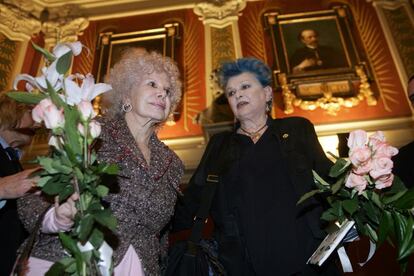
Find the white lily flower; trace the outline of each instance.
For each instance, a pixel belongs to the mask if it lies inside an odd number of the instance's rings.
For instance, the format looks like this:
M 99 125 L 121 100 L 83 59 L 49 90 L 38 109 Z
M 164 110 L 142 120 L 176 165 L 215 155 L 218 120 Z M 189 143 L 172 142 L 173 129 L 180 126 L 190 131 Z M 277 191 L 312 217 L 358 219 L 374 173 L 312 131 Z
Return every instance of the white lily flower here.
M 76 56 L 80 54 L 82 50 L 82 46 L 81 42 L 77 41 L 76 42 L 70 43 L 60 43 L 55 46 L 52 52 L 55 57 L 58 58 L 62 56 L 70 51 L 72 51 L 73 55 Z
M 46 80 L 48 81 L 55 91 L 59 91 L 62 87 L 63 75 L 58 73 L 56 70 L 56 60 L 49 67 L 45 67 L 40 71 L 44 74 L 38 77 L 33 77 L 27 74 L 21 74 L 16 77 L 12 87 L 17 91 L 17 84 L 22 80 L 28 82 L 32 88 L 35 87 L 39 89 L 39 90 L 43 92 L 47 90 L 47 85 Z M 28 91 L 31 92 L 31 90 Z
M 66 96 L 61 98 L 68 104 L 71 105 L 79 104 L 82 100 L 91 102 L 95 97 L 112 89 L 112 87 L 108 84 L 102 83 L 94 84 L 94 78 L 91 74 L 87 74 L 83 80 L 81 87 L 74 81 L 73 82 L 73 77 L 67 77 L 64 81 Z

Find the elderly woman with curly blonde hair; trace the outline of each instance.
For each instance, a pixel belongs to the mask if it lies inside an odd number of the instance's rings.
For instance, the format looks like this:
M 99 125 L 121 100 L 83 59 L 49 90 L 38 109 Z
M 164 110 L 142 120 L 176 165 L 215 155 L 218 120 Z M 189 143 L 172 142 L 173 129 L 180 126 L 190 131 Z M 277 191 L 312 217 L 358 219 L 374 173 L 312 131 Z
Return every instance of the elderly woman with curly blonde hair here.
M 181 177 L 183 173 L 183 164 L 176 154 L 157 138 L 156 131 L 162 125 L 177 106 L 181 98 L 181 85 L 178 68 L 172 60 L 155 52 L 148 52 L 141 48 L 132 48 L 125 51 L 118 62 L 113 66 L 106 80 L 113 88 L 103 101 L 108 105 L 104 108 L 105 113 L 101 121 L 102 129 L 102 142 L 98 152 L 98 159 L 108 163 L 116 163 L 120 168 L 120 174 L 111 185 L 111 192 L 105 199 L 119 222 L 114 236 L 105 238 L 114 250 L 114 275 L 160 275 L 162 261 L 166 255 L 168 244 L 166 227 L 173 214 Z M 56 235 L 42 234 L 43 236 L 32 250 L 31 261 L 57 261 L 62 257 L 63 251 Z M 68 230 L 73 224 L 72 219 L 75 213 L 73 201 L 75 198 L 57 208 L 55 220 L 47 222 L 46 232 L 56 232 Z M 25 216 L 30 220 L 30 211 Z

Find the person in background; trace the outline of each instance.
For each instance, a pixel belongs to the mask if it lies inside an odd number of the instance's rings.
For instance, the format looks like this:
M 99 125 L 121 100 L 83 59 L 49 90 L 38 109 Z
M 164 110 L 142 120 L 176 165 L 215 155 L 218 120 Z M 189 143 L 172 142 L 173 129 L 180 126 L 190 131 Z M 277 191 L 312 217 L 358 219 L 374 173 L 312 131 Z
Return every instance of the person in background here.
M 304 118 L 295 117 L 280 119 L 273 119 L 269 116 L 272 106 L 271 69 L 260 60 L 253 58 L 242 58 L 235 61 L 222 64 L 219 74 L 219 81 L 237 121 L 234 131 L 217 134 L 211 137 L 206 152 L 213 153 L 214 158 L 204 155 L 189 184 L 177 206 L 173 226 L 173 232 L 191 228 L 193 224 L 193 219 L 200 205 L 201 195 L 213 162 L 222 162 L 218 176 L 219 182 L 217 186 L 210 211 L 215 226 L 213 235 L 218 244 L 218 256 L 228 275 L 270 275 L 336 275 L 336 267 L 329 263 L 321 267 L 311 267 L 305 263 L 326 235 L 320 226 L 321 204 L 314 198 L 299 205 L 296 204 L 302 195 L 313 189 L 314 185 L 312 170 L 323 176 L 327 175 L 332 164 L 323 151 L 312 124 Z M 214 152 L 221 152 L 217 157 Z
M 411 188 L 414 187 L 414 167 L 413 163 L 414 159 L 414 140 L 408 144 L 404 146 L 399 149 L 399 153 L 395 156 L 393 158 L 394 165 L 393 169 L 393 173 L 399 177 L 404 183 L 407 188 Z M 409 79 L 407 89 L 408 96 L 414 108 L 414 74 Z
M 109 104 L 102 119 L 101 146 L 98 150 L 98 160 L 108 163 L 116 163 L 120 168 L 119 175 L 111 187 L 112 192 L 105 199 L 118 221 L 118 226 L 114 237 L 105 239 L 114 250 L 114 275 L 161 275 L 161 260 L 165 257 L 168 244 L 168 233 L 165 229 L 173 214 L 180 183 L 184 170 L 183 164 L 176 154 L 157 138 L 157 131 L 165 122 L 178 105 L 182 94 L 178 68 L 174 61 L 155 52 L 149 52 L 141 48 L 131 48 L 123 53 L 121 58 L 110 71 L 107 81 L 114 89 L 106 95 L 105 103 Z M 29 275 L 39 275 L 47 271 L 52 264 L 66 255 L 55 232 L 70 230 L 73 224 L 73 218 L 76 213 L 75 203 L 78 195 L 74 195 L 66 202 L 61 205 L 54 205 L 46 214 L 42 224 L 41 234 L 33 249 L 29 262 Z M 40 197 L 31 196 L 18 201 L 19 213 L 27 229 L 33 229 L 38 214 L 47 206 L 47 201 L 41 201 Z
M 0 243 L 1 247 L 0 252 L 0 276 L 9 275 L 11 271 L 16 258 L 16 252 L 26 234 L 18 217 L 15 199 L 24 196 L 36 183 L 36 179 L 29 176 L 38 168 L 23 170 L 19 160 L 22 154 L 20 148 L 30 144 L 32 139 L 33 133 L 32 128 L 34 123 L 31 118 L 30 111 L 26 105 L 17 103 L 6 95 L 6 93 L 0 93 Z

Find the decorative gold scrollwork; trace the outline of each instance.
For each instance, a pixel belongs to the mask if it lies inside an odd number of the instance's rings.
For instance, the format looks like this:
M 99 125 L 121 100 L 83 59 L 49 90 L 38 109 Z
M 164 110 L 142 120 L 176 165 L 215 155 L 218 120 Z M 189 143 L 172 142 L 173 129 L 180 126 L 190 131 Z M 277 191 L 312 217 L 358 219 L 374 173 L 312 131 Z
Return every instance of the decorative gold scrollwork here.
M 358 95 L 351 97 L 336 97 L 332 95 L 335 90 L 335 86 L 328 82 L 322 82 L 317 86 L 323 96 L 315 100 L 305 100 L 294 94 L 291 90 L 288 83 L 286 73 L 277 73 L 278 82 L 281 88 L 284 106 L 284 114 L 290 114 L 294 112 L 294 107 L 298 107 L 303 110 L 307 110 L 311 111 L 320 108 L 327 111 L 327 113 L 335 117 L 342 107 L 346 107 L 348 108 L 357 106 L 361 101 L 366 100 L 368 106 L 374 106 L 378 103 L 372 91 L 365 70 L 366 70 L 365 65 L 362 63 L 354 68 L 360 80 Z

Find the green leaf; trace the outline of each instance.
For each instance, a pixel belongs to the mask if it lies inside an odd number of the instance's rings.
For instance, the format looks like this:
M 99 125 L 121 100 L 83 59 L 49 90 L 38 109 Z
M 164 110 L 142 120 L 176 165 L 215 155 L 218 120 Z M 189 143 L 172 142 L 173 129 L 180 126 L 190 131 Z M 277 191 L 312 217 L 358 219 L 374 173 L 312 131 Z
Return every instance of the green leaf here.
M 347 200 L 344 200 L 342 204 L 344 209 L 352 216 L 358 209 L 358 199 L 356 196 L 355 198 Z
M 406 193 L 397 200 L 393 202 L 393 204 L 397 209 L 408 210 L 414 208 L 414 189 L 409 189 L 411 190 L 407 190 Z
M 49 176 L 44 176 L 39 179 L 37 183 L 37 187 L 38 187 L 42 188 L 51 178 L 52 180 L 52 176 L 47 175 Z
M 379 223 L 379 211 L 374 205 L 371 201 L 368 201 L 364 203 L 362 208 L 366 211 L 367 217 L 376 224 L 378 225 Z
M 316 171 L 312 170 L 313 176 L 316 181 L 320 184 L 327 187 L 330 187 L 330 184 L 320 177 Z
M 94 215 L 95 220 L 102 225 L 107 227 L 108 228 L 113 231 L 116 229 L 116 225 L 117 223 L 116 219 L 113 215 L 110 210 L 106 209 L 102 210 L 100 210 L 93 213 Z
M 339 158 L 331 168 L 330 171 L 329 176 L 335 178 L 346 172 L 348 167 L 351 165 L 351 162 L 346 160 L 342 158 Z
M 59 197 L 60 201 L 65 201 L 68 197 L 74 193 L 74 190 L 73 185 L 66 185 L 59 193 Z
M 79 119 L 79 112 L 75 109 L 72 108 L 68 106 L 66 106 L 64 111 L 65 121 L 65 132 L 67 140 L 67 144 L 69 148 L 70 147 L 74 154 L 79 156 L 83 156 L 82 147 L 81 143 L 82 139 L 77 129 L 77 127 Z
M 387 238 L 392 229 L 393 223 L 392 217 L 390 212 L 385 210 L 384 210 L 380 219 L 379 227 L 378 232 L 378 246 L 380 246 Z
M 55 56 L 50 53 L 50 52 L 34 43 L 35 42 L 31 41 L 32 45 L 36 51 L 40 52 L 48 61 L 53 62 L 55 60 Z
M 312 197 L 316 194 L 323 192 L 319 190 L 313 190 L 308 192 L 303 195 L 302 196 L 296 204 L 297 205 L 301 204 L 303 202 Z M 98 185 L 98 189 L 100 187 L 105 187 L 108 191 L 110 190 L 106 187 L 101 185 L 99 187 Z M 105 193 L 104 197 L 106 195 Z
M 72 51 L 70 51 L 63 55 L 64 56 L 59 57 L 56 66 L 56 70 L 61 74 L 66 74 L 69 69 L 71 65 L 72 57 Z
M 53 264 L 45 274 L 45 276 L 59 276 L 64 275 L 65 270 L 65 266 L 59 262 L 57 262 Z
M 406 218 L 399 213 L 394 211 L 392 214 L 392 216 L 394 223 L 394 230 L 397 238 L 397 242 L 398 244 L 402 244 L 407 226 L 408 222 L 407 222 Z M 399 257 L 401 254 L 401 252 L 399 252 Z
M 335 183 L 335 184 L 332 185 L 331 190 L 332 188 L 332 193 L 335 194 L 343 187 L 344 183 L 344 177 L 342 177 L 338 179 Z
M 117 164 L 106 164 L 100 163 L 98 169 L 99 172 L 111 175 L 117 175 L 119 171 L 119 168 Z
M 17 91 L 12 91 L 14 92 L 7 92 L 7 96 L 8 96 L 18 102 L 24 103 L 27 104 L 33 104 L 33 105 L 37 104 L 42 100 L 46 98 L 47 96 L 44 94 L 36 93 L 38 94 L 33 93 Z
M 97 193 L 99 197 L 104 197 L 108 194 L 109 190 L 109 188 L 103 185 L 99 185 L 98 187 L 97 185 L 96 191 L 97 189 Z
M 52 164 L 54 161 L 55 160 L 49 157 L 37 157 L 38 162 L 42 168 L 48 172 L 48 173 L 53 174 L 54 174 L 59 172 L 52 166 Z
M 366 224 L 366 228 L 368 232 L 370 239 L 375 243 L 377 243 L 378 239 L 377 233 L 375 231 L 370 224 Z
M 66 185 L 68 185 L 69 184 L 64 182 L 58 181 L 52 181 L 57 178 L 52 177 L 54 178 L 51 179 L 43 186 L 42 191 L 49 195 L 56 195 L 60 193 L 61 193 L 61 191 L 65 189 Z
M 93 229 L 92 233 L 89 239 L 89 242 L 96 248 L 100 248 L 104 240 L 104 236 L 102 232 L 96 228 L 94 229 Z
M 79 236 L 78 236 L 81 243 L 85 243 L 87 240 L 92 229 L 94 223 L 94 219 L 92 215 L 91 214 L 87 214 L 80 220 L 79 229 Z
M 373 192 L 371 198 L 373 203 L 379 208 L 383 208 L 383 206 L 380 199 L 379 195 L 375 192 Z
M 71 167 L 63 165 L 60 159 L 56 159 L 55 157 L 52 162 L 52 166 L 55 170 L 59 172 L 59 173 L 68 174 L 72 173 L 73 169 Z
M 398 192 L 390 196 L 385 196 L 384 195 L 382 200 L 384 204 L 389 204 L 395 201 L 405 194 L 407 192 L 405 191 L 402 191 Z
M 338 220 L 338 218 L 333 212 L 331 207 L 330 209 L 329 209 L 322 213 L 321 218 L 322 220 L 329 221 L 334 221 Z
M 81 271 L 83 262 L 82 255 L 77 245 L 76 241 L 69 236 L 62 232 L 59 232 L 59 237 L 61 241 L 64 248 L 66 249 L 75 257 L 77 269 L 79 271 Z
M 400 261 L 406 258 L 407 258 L 413 253 L 414 249 L 414 239 L 411 238 L 411 239 L 408 245 L 407 245 L 405 250 L 403 254 L 398 258 Z
M 412 216 L 409 216 L 407 219 L 407 223 L 406 227 L 402 241 L 399 247 L 399 254 L 398 258 L 399 260 L 403 259 L 408 256 L 411 252 L 410 251 L 411 249 L 409 248 L 413 238 L 413 226 L 414 222 Z
M 75 176 L 79 181 L 83 181 L 84 180 L 84 176 L 82 172 L 78 167 L 74 167 L 74 170 L 73 168 L 75 175 Z

